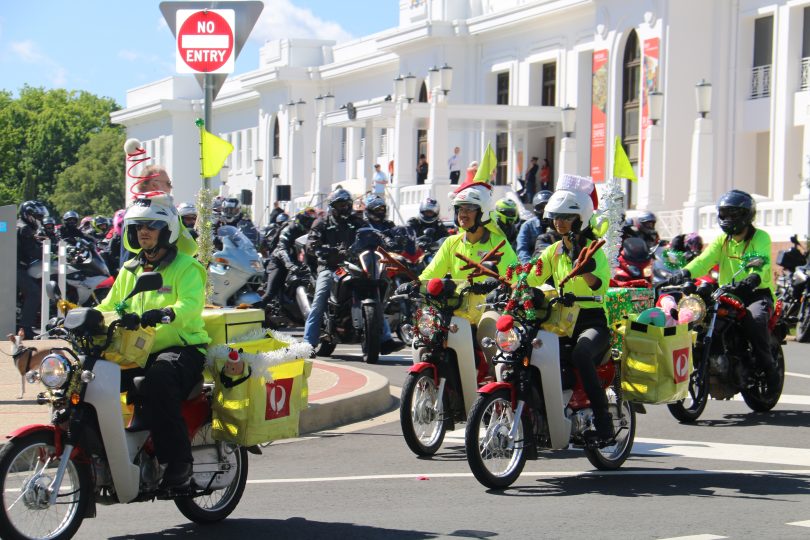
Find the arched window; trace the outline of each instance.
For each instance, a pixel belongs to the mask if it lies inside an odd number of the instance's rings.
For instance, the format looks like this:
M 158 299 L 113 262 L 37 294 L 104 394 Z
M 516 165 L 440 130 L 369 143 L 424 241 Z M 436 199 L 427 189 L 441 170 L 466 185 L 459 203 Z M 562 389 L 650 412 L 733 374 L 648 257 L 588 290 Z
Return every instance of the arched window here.
M 427 87 L 425 82 L 423 82 L 420 88 L 419 96 L 418 98 L 418 102 L 423 103 L 427 103 L 428 101 L 428 92 Z
M 623 146 L 631 163 L 635 168 L 638 164 L 640 139 L 639 135 L 640 127 L 640 93 L 641 71 L 641 54 L 637 35 L 634 29 L 628 37 L 623 56 L 622 103 L 622 125 L 621 129 Z M 626 188 L 628 207 L 633 208 L 635 204 L 633 189 L 633 183 L 628 181 Z
M 280 156 L 280 133 L 278 117 L 277 115 L 274 120 L 273 126 L 272 147 L 272 157 Z

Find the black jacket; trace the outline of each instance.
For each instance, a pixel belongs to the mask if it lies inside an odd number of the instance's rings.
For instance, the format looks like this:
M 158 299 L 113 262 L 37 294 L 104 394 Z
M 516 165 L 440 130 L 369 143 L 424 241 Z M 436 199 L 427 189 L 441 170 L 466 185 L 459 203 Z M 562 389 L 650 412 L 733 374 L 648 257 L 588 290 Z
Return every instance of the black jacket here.
M 17 220 L 17 256 L 18 264 L 27 267 L 31 262 L 42 258 L 42 241 L 36 234 L 36 228 L 21 220 Z
M 305 228 L 293 222 L 289 222 L 282 230 L 278 237 L 277 243 L 272 255 L 281 260 L 286 268 L 290 270 L 299 264 L 295 257 L 295 240 L 308 232 Z
M 346 259 L 346 253 L 340 253 L 346 251 L 354 242 L 357 230 L 368 225 L 365 220 L 352 214 L 344 220 L 337 219 L 330 215 L 316 220 L 309 233 L 307 244 L 307 253 L 317 258 L 319 272 L 325 269 L 335 270 L 340 262 Z

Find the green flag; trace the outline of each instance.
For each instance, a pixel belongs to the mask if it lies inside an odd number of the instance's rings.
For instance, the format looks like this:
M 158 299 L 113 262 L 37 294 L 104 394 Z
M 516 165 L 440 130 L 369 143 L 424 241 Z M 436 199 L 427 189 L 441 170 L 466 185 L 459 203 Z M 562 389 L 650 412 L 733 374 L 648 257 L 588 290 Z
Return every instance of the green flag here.
M 482 182 L 489 183 L 492 172 L 496 169 L 497 164 L 497 158 L 489 142 L 488 143 L 478 169 L 474 178 L 474 182 Z
M 636 175 L 620 141 L 620 137 L 616 135 L 614 151 L 614 155 L 613 178 L 625 178 L 632 181 L 637 181 Z
M 207 178 L 215 176 L 219 173 L 227 158 L 234 149 L 232 144 L 212 134 L 205 129 L 201 127 L 201 174 L 203 178 Z

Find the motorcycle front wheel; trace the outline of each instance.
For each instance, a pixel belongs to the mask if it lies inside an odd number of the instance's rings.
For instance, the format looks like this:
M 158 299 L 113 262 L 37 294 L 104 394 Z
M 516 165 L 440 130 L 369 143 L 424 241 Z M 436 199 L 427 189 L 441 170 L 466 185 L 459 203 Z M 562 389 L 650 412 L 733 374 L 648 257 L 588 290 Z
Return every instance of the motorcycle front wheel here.
M 689 396 L 683 400 L 667 404 L 668 409 L 673 416 L 682 423 L 691 423 L 696 421 L 701 415 L 705 408 L 708 401 L 709 390 L 708 385 L 708 372 L 706 363 L 702 360 L 703 356 L 703 348 L 695 348 L 693 358 L 702 358 L 696 364 L 691 375 L 688 388 Z
M 381 339 L 383 324 L 383 317 L 382 310 L 379 305 L 362 305 L 363 322 L 364 326 L 363 330 L 362 349 L 365 362 L 369 364 L 376 364 L 379 359 Z
M 808 313 L 809 309 L 805 306 L 805 302 L 803 299 L 799 315 L 799 319 L 796 328 L 796 341 L 802 343 L 810 342 L 810 313 Z
M 86 514 L 92 491 L 92 478 L 88 466 L 71 460 L 67 465 L 55 505 L 49 503 L 48 488 L 55 476 L 61 460 L 56 451 L 53 432 L 39 431 L 8 442 L 0 452 L 0 486 L 2 490 L 2 511 L 0 515 L 0 538 L 9 540 L 48 539 L 69 539 L 75 535 Z
M 600 470 L 616 470 L 624 463 L 631 453 L 636 429 L 636 414 L 629 401 L 617 400 L 615 394 L 609 392 L 609 405 L 613 418 L 615 437 L 615 444 L 601 448 L 585 448 L 586 457 L 593 466 Z
M 767 378 L 764 373 L 760 374 L 757 378 L 756 384 L 749 388 L 743 389 L 741 393 L 744 400 L 751 410 L 755 412 L 766 412 L 771 410 L 778 402 L 781 396 L 784 382 L 784 374 L 785 370 L 784 357 L 781 345 L 777 343 L 775 339 L 772 339 L 771 346 L 772 354 L 777 363 L 779 370 L 779 383 L 776 388 L 770 388 L 766 380 Z
M 493 393 L 479 395 L 471 408 L 470 417 L 465 429 L 465 447 L 468 464 L 475 477 L 482 485 L 495 490 L 505 489 L 515 482 L 523 470 L 526 459 L 525 449 L 526 439 L 532 431 L 525 418 L 516 418 L 512 404 L 510 392 L 504 389 Z M 509 436 L 516 422 L 518 423 L 514 439 Z
M 432 456 L 437 452 L 443 441 L 446 431 L 446 424 L 438 409 L 444 396 L 438 396 L 438 388 L 430 371 L 425 371 L 418 373 L 410 373 L 403 386 L 400 401 L 400 422 L 404 438 L 409 448 L 419 456 Z
M 185 517 L 198 524 L 207 524 L 219 522 L 231 514 L 240 501 L 245 489 L 248 473 L 247 450 L 243 447 L 231 444 L 222 444 L 219 449 L 211 434 L 211 423 L 207 422 L 199 429 L 192 440 L 192 452 L 195 457 L 192 481 L 196 489 L 202 490 L 203 494 L 175 499 L 176 506 Z M 205 489 L 213 485 L 217 489 Z M 224 475 L 225 482 L 218 477 Z

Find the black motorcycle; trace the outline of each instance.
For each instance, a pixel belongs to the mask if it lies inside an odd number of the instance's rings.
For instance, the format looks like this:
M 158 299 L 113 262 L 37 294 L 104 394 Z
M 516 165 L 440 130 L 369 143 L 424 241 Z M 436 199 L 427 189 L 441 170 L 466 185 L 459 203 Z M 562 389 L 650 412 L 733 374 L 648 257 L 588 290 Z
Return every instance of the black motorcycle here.
M 299 264 L 291 271 L 286 271 L 285 281 L 278 294 L 269 300 L 265 309 L 265 318 L 267 323 L 271 328 L 294 325 L 299 326 L 304 324 L 311 308 L 311 300 L 314 293 L 315 282 L 309 267 L 303 264 Z
M 741 322 L 747 313 L 744 302 L 737 296 L 740 285 L 733 278 L 730 284 L 718 287 L 711 283 L 704 283 L 697 287 L 692 282 L 676 287 L 663 287 L 662 291 L 681 293 L 699 298 L 706 307 L 705 317 L 691 324 L 698 334 L 693 351 L 694 368 L 689 383 L 689 396 L 685 399 L 668 405 L 671 414 L 682 423 L 695 422 L 705 409 L 709 396 L 715 399 L 727 400 L 740 393 L 748 406 L 755 412 L 765 412 L 771 410 L 777 403 L 781 395 L 784 379 L 784 355 L 781 347 L 788 329 L 775 312 L 769 323 L 772 355 L 779 367 L 779 384 L 775 387 L 769 386 L 764 368 L 753 363 L 754 353 Z M 747 263 L 735 276 L 746 269 L 762 266 L 763 260 L 757 257 Z
M 383 246 L 384 242 L 381 234 L 373 228 L 365 227 L 358 230 L 355 242 L 346 250 L 342 246 L 321 248 L 329 250 L 335 249 L 346 258 L 333 273 L 333 281 L 327 308 L 325 312 L 320 341 L 314 352 L 319 356 L 330 356 L 339 343 L 361 343 L 364 361 L 370 364 L 378 363 L 383 327 L 383 313 L 390 291 L 390 282 L 387 276 L 384 255 L 376 250 Z
M 796 325 L 796 342 L 810 342 L 810 307 L 807 300 L 808 274 L 810 270 L 808 266 L 807 254 L 801 247 L 795 234 L 790 239 L 792 244 L 791 248 L 779 251 L 775 262 L 784 269 L 776 281 L 777 289 L 777 297 L 782 303 L 781 319 L 787 327 Z

